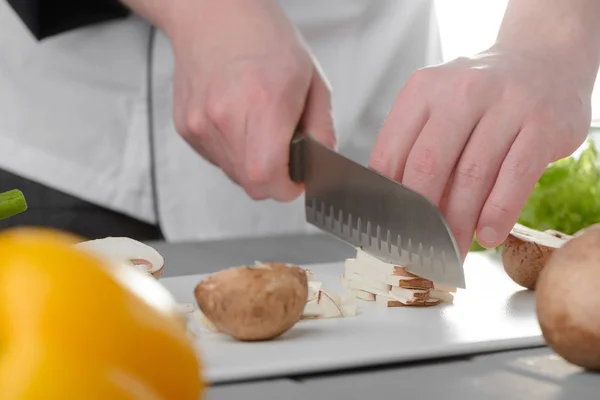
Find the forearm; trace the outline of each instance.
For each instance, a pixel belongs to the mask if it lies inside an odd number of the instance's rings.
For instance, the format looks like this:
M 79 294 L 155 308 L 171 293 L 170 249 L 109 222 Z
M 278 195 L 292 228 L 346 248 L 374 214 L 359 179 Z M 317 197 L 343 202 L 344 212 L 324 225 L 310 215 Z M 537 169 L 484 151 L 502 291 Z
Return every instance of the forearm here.
M 539 52 L 556 58 L 557 62 L 569 63 L 581 78 L 592 83 L 596 76 L 600 59 L 600 1 L 596 0 L 509 0 L 506 12 L 500 28 L 495 46 L 499 48 Z

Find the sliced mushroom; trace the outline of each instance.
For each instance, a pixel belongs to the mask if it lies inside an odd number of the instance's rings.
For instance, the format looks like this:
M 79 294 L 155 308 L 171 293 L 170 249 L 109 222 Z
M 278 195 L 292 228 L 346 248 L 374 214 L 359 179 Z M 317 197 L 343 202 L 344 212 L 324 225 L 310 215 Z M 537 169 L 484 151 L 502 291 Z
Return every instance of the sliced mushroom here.
M 77 243 L 74 247 L 91 252 L 98 256 L 106 258 L 111 262 L 119 265 L 133 267 L 156 278 L 161 276 L 164 266 L 164 259 L 160 253 L 152 247 L 133 239 L 126 237 L 105 237 L 107 238 L 98 239 Z
M 530 290 L 535 290 L 538 278 L 540 273 L 545 266 L 555 249 L 562 247 L 572 236 L 559 232 L 551 230 L 543 232 L 529 228 L 520 224 L 516 224 L 511 231 L 503 245 L 502 252 L 502 260 L 505 271 L 514 282 Z

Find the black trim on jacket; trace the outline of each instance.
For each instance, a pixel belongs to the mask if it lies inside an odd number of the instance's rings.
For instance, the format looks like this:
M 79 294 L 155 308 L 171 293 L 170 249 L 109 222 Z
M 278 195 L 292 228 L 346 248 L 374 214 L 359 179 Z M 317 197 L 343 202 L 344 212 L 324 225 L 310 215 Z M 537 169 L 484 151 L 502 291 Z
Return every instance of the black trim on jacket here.
M 7 0 L 8 4 L 12 7 L 36 39 L 40 40 L 82 27 L 125 17 L 131 13 L 119 0 Z

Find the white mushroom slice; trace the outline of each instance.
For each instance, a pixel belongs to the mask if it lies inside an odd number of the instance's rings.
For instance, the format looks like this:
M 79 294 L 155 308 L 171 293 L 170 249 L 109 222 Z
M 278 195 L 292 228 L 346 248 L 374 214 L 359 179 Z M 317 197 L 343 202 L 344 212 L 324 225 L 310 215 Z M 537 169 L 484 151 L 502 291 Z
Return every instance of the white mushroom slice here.
M 191 303 L 178 303 L 176 306 L 178 312 L 179 312 L 182 314 L 189 314 L 193 312 L 194 310 L 194 305 Z
M 340 317 L 344 316 L 341 306 L 334 301 L 327 293 L 323 292 L 319 292 L 319 295 L 317 299 L 307 302 L 304 309 L 303 314 L 303 318 L 331 318 Z
M 162 272 L 164 265 L 164 258 L 152 247 L 130 238 L 124 237 L 106 237 L 106 238 L 87 241 L 75 244 L 74 247 L 90 252 L 98 256 L 103 257 L 117 264 L 131 266 L 141 271 L 152 275 L 158 278 Z
M 318 318 L 322 318 L 323 312 L 322 308 L 319 304 L 317 298 L 314 299 L 309 301 L 305 304 L 305 305 L 302 316 L 302 319 Z
M 317 302 L 321 307 L 323 311 L 323 317 L 327 318 L 336 317 L 343 317 L 343 311 L 341 307 L 341 299 L 333 293 L 328 293 L 320 290 Z
M 565 244 L 567 240 L 572 238 L 573 236 L 552 230 L 548 230 L 544 232 L 538 231 L 517 223 L 514 226 L 510 233 L 513 236 L 527 242 L 533 242 L 546 247 L 557 248 L 561 247 Z
M 357 311 L 357 306 L 352 295 L 341 295 L 331 292 L 325 290 L 323 284 L 317 293 L 316 297 L 308 300 L 304 308 L 302 318 L 326 318 L 343 317 L 356 315 Z
M 375 299 L 376 295 L 372 293 L 361 290 L 350 290 L 350 291 L 355 298 L 367 301 L 375 301 Z
M 317 281 L 315 275 L 310 270 L 306 269 L 307 280 L 310 281 Z
M 513 228 L 503 244 L 502 249 L 502 260 L 505 271 L 514 282 L 530 290 L 535 290 L 538 278 L 550 258 L 556 249 L 560 248 L 574 237 L 555 231 L 548 231 L 544 232 L 535 230 L 519 224 L 516 224 Z
M 391 293 L 395 295 L 400 296 L 408 301 L 419 301 L 419 300 L 423 301 L 429 299 L 430 295 L 430 290 L 421 290 L 409 289 L 398 287 L 391 287 Z
M 196 310 L 192 312 L 192 316 L 197 323 L 203 328 L 215 333 L 218 333 L 218 330 L 210 320 L 204 315 L 200 309 L 196 309 Z
M 376 295 L 376 303 L 385 307 L 401 307 L 405 306 L 405 304 L 397 300 L 389 298 L 389 297 L 382 295 Z
M 446 292 L 455 293 L 457 290 L 457 288 L 449 285 L 436 283 L 434 281 L 434 290 Z
M 449 292 L 456 292 L 456 288 L 448 285 L 437 283 L 427 279 L 418 276 L 405 270 L 404 267 L 386 263 L 372 256 L 358 248 L 356 259 L 347 259 L 345 262 L 345 270 L 351 271 L 371 280 L 373 280 L 393 286 L 418 289 L 437 289 Z
M 391 286 L 383 284 L 376 287 L 364 282 L 361 280 L 356 278 L 352 279 L 346 278 L 342 278 L 342 284 L 346 289 L 353 290 L 360 290 L 365 291 L 371 293 L 387 293 L 391 288 Z
M 329 318 L 351 316 L 357 314 L 357 305 L 354 297 L 351 293 L 339 294 L 329 290 L 325 286 L 323 282 L 317 280 L 317 278 L 310 270 L 305 269 L 308 281 L 308 292 L 307 299 L 302 316 L 303 319 L 316 318 Z
M 358 312 L 358 305 L 356 301 L 356 297 L 349 291 L 348 291 L 340 296 L 342 302 L 341 305 L 342 312 L 344 317 L 355 316 Z
M 393 286 L 414 287 L 424 289 L 433 288 L 434 283 L 423 278 L 407 276 L 393 275 L 388 274 L 364 264 L 356 262 L 352 259 L 346 260 L 346 267 L 358 274 L 369 279 Z
M 353 266 L 345 266 L 344 278 L 351 281 L 359 281 L 371 287 L 376 288 L 379 290 L 388 291 L 392 287 L 389 284 L 376 279 L 371 276 L 362 275 L 359 270 Z
M 454 296 L 450 293 L 439 290 L 433 290 L 429 291 L 429 298 L 433 299 L 437 299 L 447 303 L 453 303 L 454 299 Z
M 308 283 L 308 294 L 307 301 L 311 301 L 317 298 L 318 294 L 321 290 L 325 290 L 322 282 L 314 280 L 310 280 L 306 283 Z
M 430 299 L 423 301 L 412 301 L 414 302 L 406 301 L 401 301 L 396 298 L 389 297 L 380 295 L 376 295 L 376 302 L 386 307 L 401 307 L 408 306 L 412 307 L 419 306 L 424 307 L 429 306 L 433 306 L 441 303 L 441 301 L 437 299 Z
M 363 250 L 359 248 L 357 250 L 356 261 L 360 264 L 367 265 L 372 268 L 377 270 L 382 273 L 391 275 L 396 274 L 401 274 L 407 272 L 402 266 L 398 266 L 391 264 L 385 262 L 369 254 Z

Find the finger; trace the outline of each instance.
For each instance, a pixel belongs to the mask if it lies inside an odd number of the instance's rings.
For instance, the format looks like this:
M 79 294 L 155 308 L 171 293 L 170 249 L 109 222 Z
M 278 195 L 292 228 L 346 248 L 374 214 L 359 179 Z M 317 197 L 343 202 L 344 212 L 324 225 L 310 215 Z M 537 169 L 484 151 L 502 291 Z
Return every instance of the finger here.
M 419 95 L 419 86 L 409 81 L 399 93 L 394 104 L 379 133 L 370 156 L 369 165 L 372 169 L 393 180 L 401 181 L 404 171 L 404 166 L 412 148 L 428 118 L 428 111 L 426 102 Z
M 212 164 L 221 169 L 230 180 L 240 185 L 241 183 L 237 173 L 235 167 L 231 162 L 231 157 L 226 146 L 221 140 L 222 136 L 213 123 L 207 118 L 203 116 L 196 116 L 194 117 L 187 117 L 187 123 L 185 127 L 181 128 L 180 134 L 189 145 L 200 155 Z
M 549 154 L 549 146 L 539 145 L 547 134 L 535 126 L 525 126 L 518 135 L 510 149 L 506 158 L 503 162 L 497 179 L 493 188 L 483 207 L 477 226 L 477 240 L 483 246 L 488 248 L 497 246 L 503 242 L 518 219 L 522 209 L 535 186 L 551 159 L 553 154 Z
M 401 182 L 429 199 L 438 206 L 451 173 L 455 167 L 472 132 L 482 115 L 472 108 L 463 107 L 457 110 L 449 109 L 438 109 L 428 120 L 410 152 L 406 162 Z
M 303 130 L 314 139 L 331 148 L 335 148 L 337 143 L 332 114 L 331 105 L 331 93 L 326 83 L 315 68 L 301 120 Z
M 307 93 L 297 90 L 288 90 L 281 94 L 252 105 L 246 120 L 246 133 L 247 137 L 245 169 L 248 179 L 249 185 L 255 187 L 267 196 L 278 201 L 291 201 L 300 196 L 304 186 L 291 180 L 289 174 L 289 151 L 291 139 L 300 120 Z M 302 100 L 298 100 L 300 95 Z
M 448 179 L 447 183 L 439 203 L 438 207 L 442 214 L 445 216 L 447 210 L 452 184 L 453 186 L 455 170 L 453 170 L 450 175 Z
M 520 119 L 512 117 L 508 110 L 492 109 L 483 116 L 470 138 L 454 171 L 453 178 L 445 205 L 444 214 L 454 234 L 462 255 L 466 256 L 471 244 L 480 213 L 493 187 L 502 164 L 508 153 L 519 131 Z

